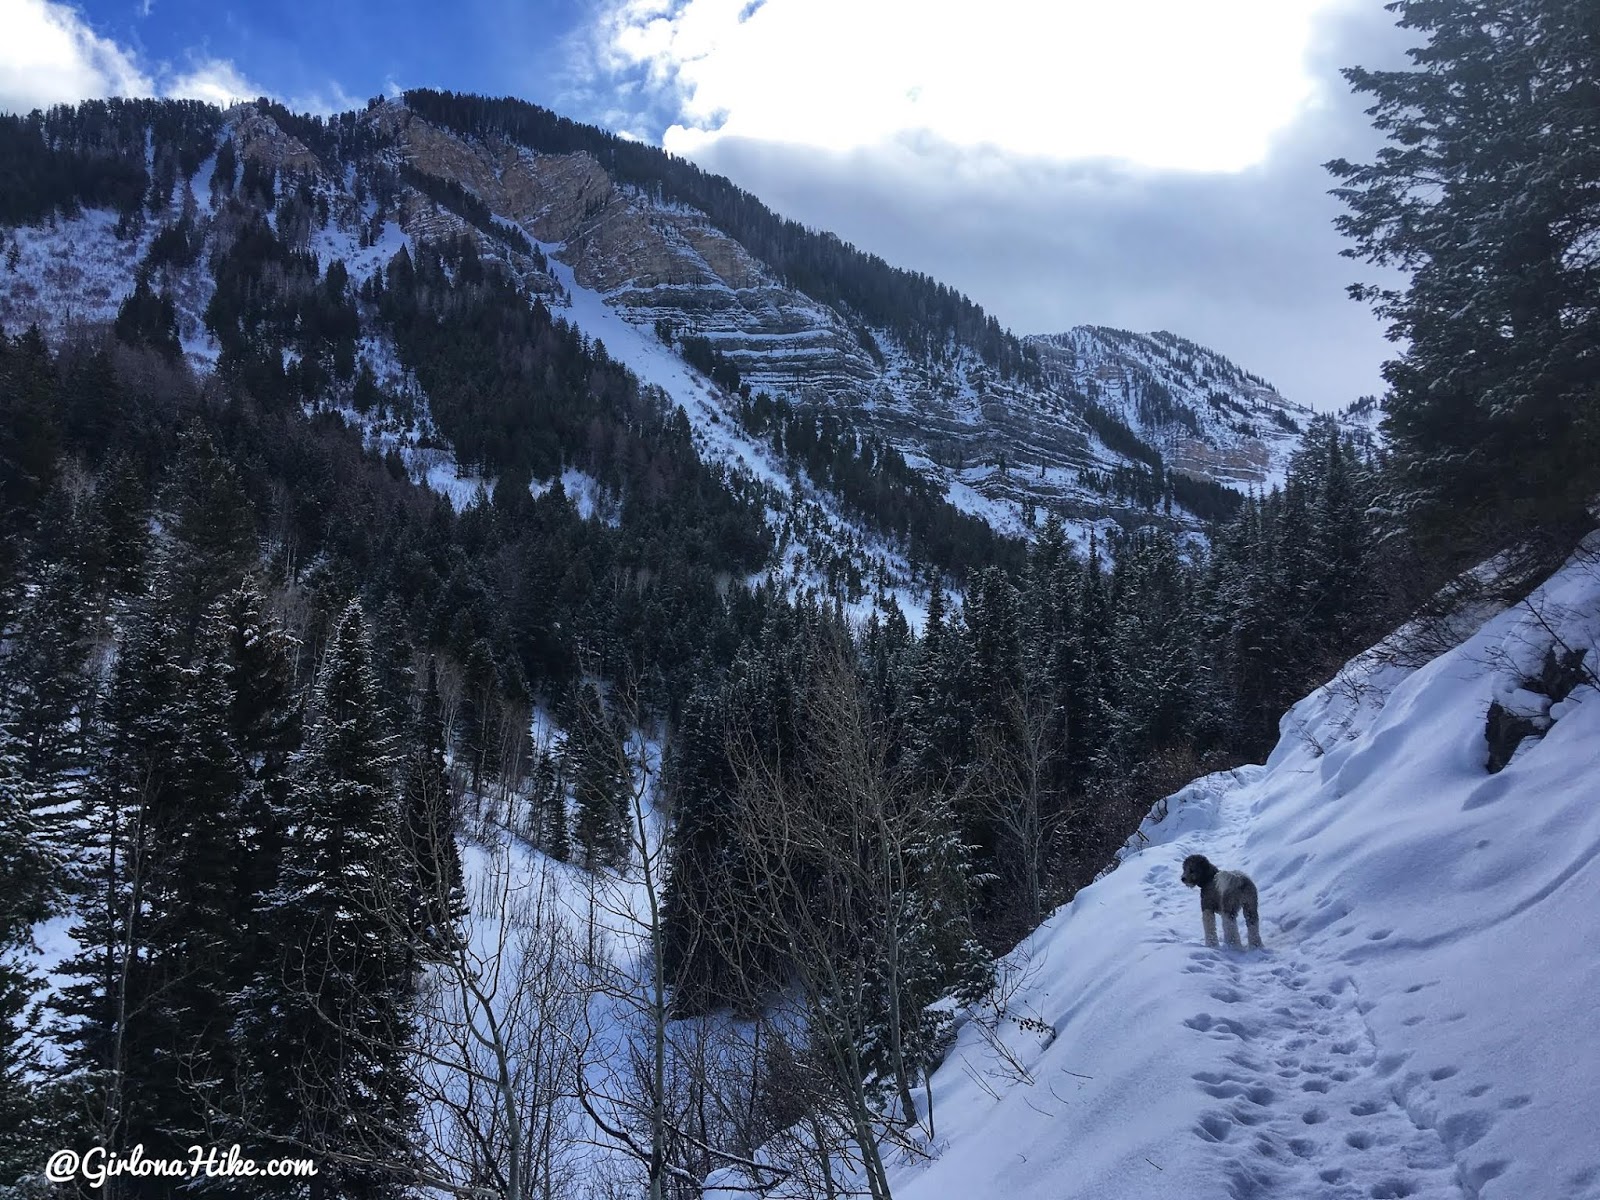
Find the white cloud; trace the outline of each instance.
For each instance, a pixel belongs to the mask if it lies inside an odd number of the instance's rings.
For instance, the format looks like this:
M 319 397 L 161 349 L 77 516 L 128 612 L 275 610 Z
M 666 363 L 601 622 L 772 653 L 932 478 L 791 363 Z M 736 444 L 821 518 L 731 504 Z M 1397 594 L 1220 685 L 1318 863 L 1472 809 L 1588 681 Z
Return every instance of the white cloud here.
M 314 114 L 325 118 L 338 113 L 349 111 L 362 111 L 366 106 L 365 99 L 350 94 L 336 81 L 330 81 L 326 87 L 303 93 L 297 93 L 281 101 L 293 112 Z M 257 90 L 251 93 L 251 98 L 274 94 Z
M 75 9 L 45 0 L 0 0 L 0 26 L 6 33 L 0 40 L 0 110 L 22 111 L 99 96 L 151 94 L 154 83 L 133 54 L 113 41 L 96 35 Z
M 155 96 L 197 99 L 224 106 L 274 93 L 247 77 L 232 60 L 192 53 L 181 68 L 165 62 L 149 64 L 133 49 L 96 33 L 78 8 L 51 0 L 0 0 L 0 26 L 6 33 L 0 40 L 0 111 L 25 112 L 52 105 L 113 96 Z M 291 107 L 323 113 L 360 106 L 334 82 L 325 92 L 292 99 Z M 139 15 L 147 17 L 151 2 L 145 0 Z
M 598 63 L 608 73 L 644 68 L 651 85 L 675 100 L 679 117 L 663 137 L 665 148 L 687 156 L 721 136 L 845 151 L 926 134 L 955 145 L 1058 160 L 1113 158 L 1164 169 L 1237 171 L 1264 160 L 1273 137 L 1314 99 L 1318 86 L 1304 65 L 1318 16 L 1343 0 L 988 0 L 981 5 L 922 0 L 616 0 L 597 27 Z
M 265 89 L 245 78 L 231 61 L 209 58 L 195 61 L 189 70 L 166 81 L 161 93 L 168 98 L 185 98 L 202 100 L 225 108 L 242 101 L 255 99 L 267 93 Z
M 665 141 L 707 170 L 726 175 L 787 217 L 833 232 L 898 266 L 921 271 L 963 291 L 1017 332 L 1055 332 L 1081 322 L 1175 331 L 1217 348 L 1308 404 L 1332 408 L 1384 387 L 1377 365 L 1392 352 L 1372 314 L 1344 294 L 1348 282 L 1394 282 L 1339 257 L 1343 242 L 1330 223 L 1340 210 L 1320 163 L 1338 155 L 1365 161 L 1382 142 L 1337 74 L 1341 65 L 1403 69 L 1411 34 L 1393 29 L 1392 15 L 1367 0 L 1329 0 L 1304 45 L 1255 45 L 1251 57 L 1286 59 L 1282 120 L 1249 113 L 1261 145 L 1210 170 L 1162 165 L 1159 141 L 1132 130 L 1145 162 L 1108 140 L 1086 154 L 1081 139 L 1109 134 L 1061 119 L 1063 100 L 1043 123 L 979 86 L 992 72 L 977 53 L 966 83 L 947 65 L 930 69 L 929 78 L 975 97 L 968 125 L 852 120 L 846 101 L 874 87 L 837 68 L 838 55 L 800 70 L 780 60 L 769 61 L 770 93 L 789 105 L 768 118 L 768 96 L 754 83 L 749 104 L 728 87 L 713 60 L 730 52 L 708 39 L 693 47 L 684 0 L 614 11 L 597 69 L 655 78 L 656 104 L 669 103 L 681 127 Z M 1131 74 L 1102 80 L 1103 102 L 1077 123 L 1130 118 L 1118 109 L 1128 90 L 1168 88 L 1151 67 L 1169 53 L 1142 35 L 1131 48 L 1106 47 L 1107 68 Z M 641 102 L 619 119 L 598 78 L 588 80 L 585 116 L 615 129 L 638 120 Z M 1201 43 L 1189 76 L 1253 70 L 1242 50 L 1214 51 Z M 1165 119 L 1182 125 L 1193 117 L 1181 90 L 1148 118 L 1158 135 Z M 690 101 L 725 109 L 728 118 L 718 132 L 688 116 Z M 1188 0 L 1226 26 L 1227 0 Z M 1013 96 L 1055 85 L 1053 80 L 1017 83 Z M 843 11 L 830 0 L 810 0 L 818 16 Z M 624 54 L 617 37 L 630 29 L 640 42 Z M 899 47 L 886 58 L 905 66 L 917 56 Z M 862 8 L 881 9 L 900 0 L 858 0 Z M 995 39 L 978 30 L 974 46 L 992 45 Z M 1122 17 L 1099 16 L 1102 30 Z M 640 49 L 666 47 L 652 60 Z

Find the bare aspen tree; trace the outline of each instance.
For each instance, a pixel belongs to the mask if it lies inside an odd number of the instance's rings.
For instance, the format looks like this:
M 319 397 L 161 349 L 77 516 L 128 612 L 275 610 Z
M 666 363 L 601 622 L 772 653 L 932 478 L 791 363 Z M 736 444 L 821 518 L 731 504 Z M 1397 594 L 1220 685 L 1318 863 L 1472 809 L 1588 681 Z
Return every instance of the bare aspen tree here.
M 982 768 L 967 776 L 966 791 L 997 836 L 998 885 L 1020 933 L 1037 927 L 1046 912 L 1051 849 L 1069 813 L 1052 783 L 1060 758 L 1048 710 L 1037 700 L 1013 692 L 1007 719 L 999 729 L 980 735 L 977 758 Z
M 424 1115 L 423 1145 L 446 1175 L 504 1200 L 554 1200 L 573 1191 L 573 1151 L 579 1140 L 572 1058 L 563 1031 L 578 1024 L 583 999 L 573 986 L 579 950 L 558 902 L 549 868 L 519 878 L 505 848 L 489 848 L 489 866 L 476 878 L 469 937 L 458 939 L 447 956 L 427 973 L 420 1008 L 417 1091 Z
M 887 761 L 882 741 L 871 730 L 854 672 L 841 652 L 822 654 L 805 699 L 794 763 L 780 761 L 744 730 L 731 729 L 729 741 L 739 796 L 731 831 L 742 875 L 732 890 L 752 904 L 754 926 L 785 952 L 787 967 L 803 1001 L 813 1046 L 828 1064 L 872 1200 L 888 1200 L 890 1191 L 879 1143 L 918 1121 L 913 1089 L 921 1053 L 921 1012 L 905 1009 L 921 926 L 917 879 L 924 850 L 938 842 L 943 805 L 916 790 Z M 882 1070 L 897 1102 L 897 1117 L 886 1119 L 871 1102 L 875 1073 L 863 1049 L 874 1037 L 883 1043 Z
M 665 867 L 664 829 L 651 808 L 658 765 L 630 699 L 620 698 L 631 736 L 615 743 L 618 773 L 627 786 L 626 861 L 620 871 L 591 873 L 584 915 L 591 933 L 583 960 L 583 986 L 589 998 L 573 1040 L 578 1099 L 606 1144 L 633 1159 L 643 1171 L 649 1200 L 698 1196 L 705 1176 L 716 1166 L 738 1165 L 767 1187 L 785 1175 L 783 1170 L 765 1165 L 728 1144 L 732 1095 L 745 1091 L 747 1078 L 731 1067 L 737 1055 L 712 1051 L 713 1032 L 703 1023 L 674 1020 L 666 971 L 664 919 L 660 901 Z
M 496 795 L 503 822 L 509 826 L 514 822 L 513 804 L 526 783 L 531 742 L 529 733 L 531 714 L 528 705 L 501 700 L 497 705 L 498 771 L 496 779 Z

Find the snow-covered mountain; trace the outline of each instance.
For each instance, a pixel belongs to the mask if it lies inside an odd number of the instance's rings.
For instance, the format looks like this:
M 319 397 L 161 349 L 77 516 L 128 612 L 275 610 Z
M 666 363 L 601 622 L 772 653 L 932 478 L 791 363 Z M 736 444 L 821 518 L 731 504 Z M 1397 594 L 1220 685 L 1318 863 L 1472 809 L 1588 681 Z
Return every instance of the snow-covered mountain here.
M 1005 1196 L 1011 1200 L 1213 1198 L 1591 1200 L 1600 1196 L 1600 1141 L 1593 1133 L 1600 1092 L 1600 1037 L 1593 1016 L 1600 985 L 1600 813 L 1594 782 L 1600 775 L 1600 535 L 1591 535 L 1567 565 L 1521 603 L 1495 613 L 1461 614 L 1455 648 L 1421 664 L 1419 630 L 1405 629 L 1357 659 L 1283 717 L 1281 741 L 1266 763 L 1201 778 L 1157 806 L 1107 874 L 1047 920 L 1008 960 L 995 1002 L 964 1014 L 956 1044 L 933 1079 L 934 1133 L 923 1154 L 895 1154 L 896 1200 Z M 1194 852 L 1251 874 L 1260 886 L 1265 951 L 1205 947 L 1195 894 L 1179 884 L 1181 858 Z M 1494 702 L 1528 717 L 1534 730 L 1497 774 L 1489 771 L 1485 716 Z M 1582 668 L 1560 680 L 1556 659 L 1583 651 Z
M 1047 380 L 1114 415 L 1148 444 L 1160 451 L 1169 467 L 1195 476 L 1241 486 L 1261 486 L 1280 481 L 1312 411 L 1285 398 L 1265 380 L 1248 372 L 1220 354 L 1167 331 L 1147 335 L 1098 326 L 1080 326 L 1062 334 L 1031 337 L 1028 343 L 1038 350 Z
M 1175 471 L 1241 488 L 1277 481 L 1309 413 L 1220 356 L 1167 333 L 1146 337 L 1093 327 L 1017 342 L 963 297 L 779 219 L 725 181 L 695 174 L 689 181 L 709 198 L 698 208 L 670 185 L 683 166 L 647 148 L 630 148 L 522 105 L 555 130 L 540 140 L 491 123 L 469 129 L 442 116 L 454 99 L 433 97 L 432 107 L 388 99 L 318 126 L 256 104 L 230 109 L 216 142 L 305 204 L 312 215 L 277 230 L 324 263 L 342 259 L 356 287 L 386 266 L 401 246 L 466 236 L 483 257 L 505 261 L 530 290 L 606 345 L 644 343 L 628 362 L 687 408 L 702 436 L 719 443 L 738 437 L 729 373 L 717 386 L 675 352 L 658 365 L 654 345 L 698 339 L 750 389 L 842 414 L 864 433 L 882 436 L 938 484 L 956 506 L 1021 535 L 1035 506 L 1054 508 L 1083 529 L 1109 515 L 1135 525 L 1152 519 L 1152 512 L 1105 485 L 1106 474 L 1119 466 L 1148 471 L 1153 450 Z M 143 217 L 131 223 L 94 207 L 5 232 L 8 268 L 0 272 L 0 324 L 14 332 L 36 322 L 49 333 L 113 318 L 143 267 L 175 298 L 185 349 L 202 366 L 217 355 L 202 319 L 211 293 L 210 261 L 233 233 L 220 211 L 215 154 L 165 192 L 153 191 Z M 154 243 L 186 220 L 190 253 L 151 268 Z M 372 330 L 363 354 L 398 386 L 398 364 Z M 658 156 L 627 172 L 617 164 L 623 152 Z M 1172 520 L 1197 525 L 1179 498 Z

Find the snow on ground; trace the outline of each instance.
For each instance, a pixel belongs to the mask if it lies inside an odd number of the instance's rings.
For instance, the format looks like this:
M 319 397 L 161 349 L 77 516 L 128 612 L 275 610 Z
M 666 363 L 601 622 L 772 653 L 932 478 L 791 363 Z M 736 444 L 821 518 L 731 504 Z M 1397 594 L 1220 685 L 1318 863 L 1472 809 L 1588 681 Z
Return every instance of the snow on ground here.
M 598 480 L 578 468 L 568 467 L 561 472 L 559 479 L 566 497 L 576 508 L 580 517 L 586 520 L 597 519 L 613 527 L 620 526 L 621 500 L 614 492 Z M 557 480 L 553 479 L 544 481 L 531 481 L 529 491 L 536 498 L 551 490 Z
M 713 459 L 734 464 L 781 491 L 788 492 L 788 478 L 759 441 L 742 433 L 735 414 L 722 402 L 716 389 L 658 338 L 627 321 L 601 294 L 577 283 L 572 268 L 556 257 L 564 248 L 562 244 L 535 243 L 548 259 L 551 273 L 571 298 L 565 318 L 594 340 L 603 341 L 608 357 L 628 367 L 642 382 L 660 387 L 675 403 L 683 407 Z
M 989 468 L 971 468 L 949 478 L 947 489 L 947 499 L 952 506 L 963 512 L 983 519 L 997 532 L 1008 536 L 1024 538 L 1029 537 L 1030 531 L 1023 518 L 1021 506 L 1012 500 L 992 499 L 979 492 L 968 480 L 982 481 L 993 473 Z
M 873 565 L 882 564 L 893 581 L 886 593 L 915 626 L 925 620 L 925 600 L 916 600 L 910 567 L 903 554 L 847 518 L 831 495 L 793 475 L 765 442 L 742 429 L 736 411 L 719 390 L 651 332 L 634 325 L 601 294 L 578 283 L 571 267 L 560 260 L 561 244 L 536 242 L 547 258 L 551 273 L 570 298 L 564 317 L 591 339 L 602 342 L 609 357 L 631 369 L 643 384 L 657 386 L 688 415 L 699 452 L 706 459 L 747 474 L 774 490 L 814 533 L 823 533 L 836 546 L 851 536 L 864 545 L 860 563 L 864 577 Z M 826 579 L 805 546 L 796 541 L 785 547 L 778 564 L 762 574 L 786 584 L 792 594 L 810 588 L 826 595 Z M 875 607 L 870 583 L 865 598 L 845 608 L 851 618 L 864 621 Z M 774 510 L 768 522 L 776 529 L 781 523 L 782 514 Z M 563 478 L 570 497 L 574 486 Z M 603 499 L 603 493 L 585 492 Z M 593 511 L 605 514 L 603 505 Z
M 37 225 L 16 227 L 5 240 L 5 255 L 0 261 L 0 326 L 15 334 L 35 323 L 53 344 L 76 326 L 113 321 L 125 296 L 132 292 L 138 267 L 161 223 L 147 220 L 137 236 L 118 237 L 119 214 L 109 209 L 88 209 L 74 216 L 52 215 Z
M 448 499 L 458 513 L 492 495 L 496 479 L 462 469 L 449 449 L 443 447 L 431 433 L 425 397 L 415 388 L 412 399 L 420 412 L 415 426 L 405 426 L 396 419 L 380 419 L 374 414 L 363 414 L 348 406 L 333 408 L 349 426 L 360 431 L 367 447 L 379 455 L 397 451 L 413 481 Z
M 450 452 L 438 449 L 408 448 L 401 453 L 413 477 L 433 491 L 448 498 L 456 511 L 461 512 L 492 495 L 495 480 L 472 473 L 463 473 Z
M 1585 686 L 1549 711 L 1555 724 L 1497 775 L 1486 773 L 1485 714 L 1490 700 L 1535 671 L 1555 636 L 1587 650 L 1592 673 L 1600 643 L 1600 534 L 1528 602 L 1492 617 L 1466 643 L 1414 670 L 1369 653 L 1290 711 L 1269 762 L 1200 779 L 1157 808 L 1112 871 L 1057 912 L 1008 961 L 1007 1018 L 969 1012 L 950 1057 L 934 1077 L 936 1157 L 893 1160 L 896 1200 L 1004 1196 L 1007 1200 L 1463 1197 L 1487 1200 L 1593 1200 L 1600 1195 L 1600 1034 L 1593 1018 L 1600 985 L 1600 692 Z M 1262 892 L 1264 952 L 1204 946 L 1196 894 L 1179 884 L 1181 857 L 1196 852 L 1252 874 Z
M 658 896 L 663 885 L 667 823 L 654 804 L 664 749 L 659 739 L 634 732 L 628 747 L 638 805 L 630 835 L 632 852 L 626 869 L 592 871 L 550 858 L 504 827 L 505 813 L 489 802 L 490 816 L 475 821 L 462 847 L 463 885 L 469 901 L 466 929 L 473 960 L 482 969 L 481 988 L 498 1023 L 531 1040 L 522 1052 L 549 1067 L 549 1054 L 566 1055 L 582 1044 L 581 1067 L 595 1096 L 628 1095 L 647 1029 L 650 976 L 650 893 L 642 870 L 647 855 Z M 557 1179 L 575 1195 L 604 1196 L 606 1182 L 638 1173 L 625 1151 L 592 1123 L 570 1095 L 562 1095 L 551 1115 L 565 1127 L 567 1136 L 556 1138 L 567 1161 L 555 1165 Z M 538 708 L 530 723 L 535 746 L 547 747 L 565 738 L 546 709 Z M 547 988 L 523 981 L 546 969 L 559 972 L 554 1003 Z M 425 1127 L 449 1127 L 447 1110 L 425 1114 Z M 530 997 L 542 993 L 550 1007 L 532 1009 Z M 564 939 L 567 953 L 552 953 L 552 939 Z M 715 1020 L 730 1029 L 736 1024 L 725 1015 Z M 554 1020 L 560 1029 L 539 1028 Z M 540 965 L 528 968 L 526 955 Z
M 400 226 L 393 220 L 385 220 L 378 239 L 365 248 L 361 245 L 359 227 L 353 231 L 331 220 L 327 224 L 312 228 L 308 249 L 316 253 L 323 271 L 335 259 L 343 261 L 349 276 L 355 286 L 365 281 L 380 267 L 387 268 L 390 261 L 409 242 Z M 363 216 L 371 220 L 374 203 L 368 200 Z

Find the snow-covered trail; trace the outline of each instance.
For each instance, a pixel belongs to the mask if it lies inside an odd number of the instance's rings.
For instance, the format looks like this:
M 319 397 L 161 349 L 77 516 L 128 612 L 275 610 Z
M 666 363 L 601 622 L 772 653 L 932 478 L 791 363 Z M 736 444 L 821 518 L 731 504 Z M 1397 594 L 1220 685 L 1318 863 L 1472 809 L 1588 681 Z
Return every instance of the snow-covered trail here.
M 1192 1072 L 1188 1080 L 1209 1100 L 1198 1111 L 1191 1133 L 1200 1141 L 1216 1144 L 1223 1183 L 1231 1200 L 1277 1197 L 1377 1200 L 1393 1197 L 1458 1198 L 1464 1195 L 1453 1160 L 1438 1131 L 1413 1121 L 1394 1092 L 1393 1077 L 1405 1055 L 1385 1054 L 1368 1022 L 1356 978 L 1327 948 L 1283 929 L 1284 923 L 1315 926 L 1317 918 L 1298 924 L 1283 914 L 1264 922 L 1270 941 L 1264 951 L 1213 949 L 1201 943 L 1197 893 L 1179 883 L 1179 853 L 1203 853 L 1222 865 L 1243 861 L 1252 805 L 1250 788 L 1236 785 L 1220 792 L 1215 830 L 1175 846 L 1141 874 L 1142 891 L 1151 908 L 1150 941 L 1172 941 L 1187 948 L 1178 987 L 1197 1009 L 1181 1023 L 1191 1036 L 1207 1040 L 1220 1059 L 1215 1067 Z M 1271 883 L 1262 880 L 1263 895 L 1270 904 Z M 1455 1072 L 1441 1067 L 1440 1078 Z
M 1383 1200 L 1394 1196 L 1469 1200 L 1600 1200 L 1600 1026 L 1600 687 L 1600 535 L 1596 535 L 1525 603 L 1463 619 L 1456 647 L 1417 666 L 1392 643 L 1359 658 L 1290 711 L 1269 761 L 1198 779 L 1157 807 L 1112 870 L 1051 916 L 1008 960 L 998 1008 L 972 1010 L 932 1083 L 937 1133 L 928 1155 L 894 1155 L 895 1200 L 972 1196 L 1024 1200 Z M 1179 883 L 1182 857 L 1197 852 L 1252 876 L 1261 890 L 1263 952 L 1205 947 L 1197 894 Z M 1492 701 L 1540 704 L 1548 731 L 1523 743 L 1504 770 L 1488 773 L 1485 716 Z M 1563 700 L 1541 699 L 1527 689 L 1552 647 L 1584 650 L 1587 675 Z

